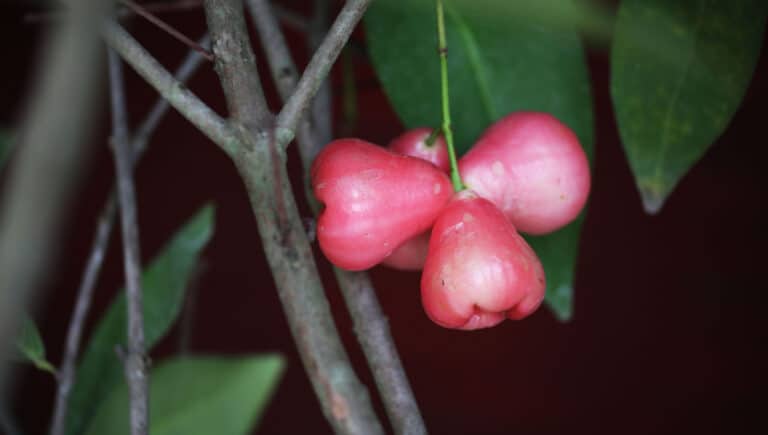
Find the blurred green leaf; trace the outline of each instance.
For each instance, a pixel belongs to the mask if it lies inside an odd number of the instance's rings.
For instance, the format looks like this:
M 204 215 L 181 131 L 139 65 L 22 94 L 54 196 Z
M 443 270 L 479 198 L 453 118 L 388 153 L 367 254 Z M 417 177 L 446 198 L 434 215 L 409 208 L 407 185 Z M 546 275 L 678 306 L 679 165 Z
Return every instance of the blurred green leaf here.
M 232 358 L 228 357 L 184 357 L 165 361 L 150 371 L 150 432 L 154 435 L 210 435 L 241 435 L 249 433 L 258 421 L 270 398 L 275 390 L 284 368 L 283 358 L 277 355 Z M 125 384 L 119 384 L 99 407 L 87 435 L 113 435 L 130 434 L 128 390 Z
M 148 350 L 164 336 L 175 321 L 183 304 L 185 291 L 201 251 L 212 235 L 214 210 L 209 204 L 200 210 L 176 233 L 172 239 L 142 273 L 145 339 Z M 115 354 L 115 347 L 126 342 L 126 309 L 125 292 L 121 291 L 98 324 L 89 342 L 77 371 L 77 381 L 71 397 L 70 411 L 67 426 L 69 434 L 82 433 L 93 415 L 95 404 L 100 403 L 115 386 L 123 381 L 122 363 Z
M 619 10 L 611 56 L 612 70 L 611 91 L 621 138 L 647 213 L 657 212 L 676 185 L 726 128 L 744 96 L 759 56 L 765 26 L 767 1 L 762 0 L 624 0 Z
M 23 360 L 32 364 L 37 368 L 41 370 L 46 371 L 55 375 L 56 371 L 52 364 L 46 360 L 46 353 L 44 343 L 34 322 L 27 314 L 22 317 L 22 325 L 16 343 L 17 348 Z
M 541 111 L 551 113 L 575 131 L 591 160 L 593 153 L 593 117 L 589 78 L 581 41 L 566 16 L 572 11 L 577 14 L 577 3 L 566 0 L 548 0 L 542 3 L 481 0 L 482 6 L 471 0 L 446 0 L 446 28 L 448 40 L 448 59 L 453 128 L 458 152 L 462 155 L 493 122 L 513 111 Z M 374 66 L 392 105 L 407 128 L 440 125 L 441 107 L 434 1 L 381 0 L 372 4 L 365 18 L 366 32 Z M 551 235 L 529 239 L 543 262 L 548 282 L 547 303 L 559 319 L 566 320 L 571 316 L 572 282 L 582 219 Z

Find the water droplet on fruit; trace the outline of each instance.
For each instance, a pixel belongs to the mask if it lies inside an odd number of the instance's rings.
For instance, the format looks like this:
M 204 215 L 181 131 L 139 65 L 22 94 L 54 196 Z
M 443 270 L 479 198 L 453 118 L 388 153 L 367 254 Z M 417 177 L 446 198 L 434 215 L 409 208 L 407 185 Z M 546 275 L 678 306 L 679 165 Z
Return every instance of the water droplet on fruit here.
M 473 215 L 469 213 L 464 213 L 463 218 L 463 222 L 469 223 L 473 221 L 475 219 Z
M 440 193 L 442 189 L 441 185 L 439 183 L 435 183 L 433 191 L 435 195 L 441 194 Z

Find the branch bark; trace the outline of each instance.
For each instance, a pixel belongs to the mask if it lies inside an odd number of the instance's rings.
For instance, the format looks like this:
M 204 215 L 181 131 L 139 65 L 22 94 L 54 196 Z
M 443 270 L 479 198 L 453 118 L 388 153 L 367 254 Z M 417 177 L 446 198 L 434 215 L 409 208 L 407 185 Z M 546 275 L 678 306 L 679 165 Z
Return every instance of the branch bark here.
M 146 363 L 143 306 L 142 301 L 139 235 L 132 170 L 132 155 L 128 138 L 127 118 L 122 65 L 120 58 L 110 49 L 109 54 L 110 87 L 112 122 L 113 126 L 112 145 L 116 170 L 118 198 L 120 213 L 126 287 L 127 329 L 128 346 L 123 356 L 125 377 L 128 385 L 130 409 L 130 426 L 132 435 L 144 435 L 148 433 L 149 413 L 149 376 Z
M 300 120 L 319 88 L 322 82 L 327 76 L 330 69 L 372 0 L 348 0 L 323 41 L 307 66 L 293 93 L 277 117 L 277 128 L 289 131 L 295 131 Z
M 139 75 L 159 92 L 164 99 L 209 138 L 231 156 L 237 148 L 238 139 L 234 129 L 224 120 L 177 80 L 164 68 L 131 36 L 124 29 L 114 22 L 107 22 L 103 28 L 103 34 L 106 41 Z
M 69 396 L 76 380 L 75 365 L 81 342 L 83 329 L 91 304 L 93 294 L 116 218 L 116 206 L 114 190 L 100 213 L 91 249 L 82 277 L 73 314 L 69 324 L 64 353 L 60 367 L 54 408 L 49 431 L 50 435 L 64 435 L 68 410 Z M 170 107 L 169 103 L 164 98 L 159 98 L 137 129 L 131 142 L 132 158 L 134 167 L 144 152 L 151 136 Z M 175 73 L 176 79 L 182 83 L 186 82 L 204 61 L 204 57 L 194 50 L 189 53 Z M 197 43 L 207 48 L 210 39 L 206 33 Z
M 350 272 L 335 268 L 335 273 L 349 311 L 352 316 L 356 333 L 372 372 L 394 430 L 398 434 L 422 434 L 426 433 L 423 421 L 389 330 L 386 318 L 383 314 L 368 274 L 364 272 Z M 294 89 L 298 79 L 295 66 L 283 34 L 267 0 L 248 0 L 250 12 L 264 49 L 273 79 L 282 98 L 286 99 Z M 307 169 L 319 148 L 317 138 L 309 128 L 309 123 L 305 117 L 299 125 L 298 138 L 300 153 Z M 310 203 L 314 200 L 311 190 L 307 192 Z
M 230 117 L 242 123 L 251 133 L 272 125 L 272 115 L 269 111 L 262 89 L 254 55 L 251 47 L 243 14 L 241 1 L 219 0 L 205 0 L 204 4 L 208 26 L 212 36 L 214 54 L 216 58 L 215 65 L 226 99 Z
M 270 120 L 247 129 L 243 134 L 245 145 L 234 159 L 247 188 L 265 252 L 285 311 L 304 364 L 326 417 L 338 434 L 382 434 L 382 429 L 372 408 L 367 392 L 356 376 L 339 338 L 292 192 L 286 169 L 285 148 L 294 131 L 284 133 L 272 128 Z M 246 94 L 240 86 L 247 78 L 240 75 L 259 77 L 250 69 L 255 69 L 252 53 L 243 54 L 243 45 L 226 44 L 217 41 L 246 39 L 241 0 L 207 0 L 205 4 L 216 57 L 217 69 L 233 114 L 243 114 L 243 108 L 259 103 L 260 93 L 255 93 L 256 101 L 241 101 Z M 328 58 L 323 61 L 331 64 L 334 59 Z M 345 40 L 335 43 L 344 45 Z M 331 66 L 325 65 L 326 73 Z
M 30 98 L 31 103 L 21 129 L 15 165 L 10 169 L 0 205 L 0 354 L 8 352 L 17 332 L 19 316 L 27 305 L 35 302 L 37 293 L 47 276 L 47 269 L 59 243 L 61 231 L 66 221 L 67 209 L 88 156 L 83 144 L 88 142 L 87 127 L 96 106 L 96 91 L 100 79 L 99 62 L 101 50 L 97 35 L 98 25 L 111 2 L 95 0 L 71 0 L 60 24 L 48 37 L 39 71 L 38 87 Z M 0 396 L 4 396 L 7 389 L 6 368 L 0 370 Z M 79 102 L 73 108 L 71 101 Z

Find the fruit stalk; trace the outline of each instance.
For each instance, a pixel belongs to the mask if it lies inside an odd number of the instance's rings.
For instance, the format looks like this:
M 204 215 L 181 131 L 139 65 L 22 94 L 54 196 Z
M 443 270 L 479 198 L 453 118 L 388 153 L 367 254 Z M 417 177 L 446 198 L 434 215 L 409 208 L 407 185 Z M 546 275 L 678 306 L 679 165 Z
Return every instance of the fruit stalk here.
M 438 50 L 440 61 L 441 91 L 442 121 L 442 130 L 446 141 L 451 168 L 451 180 L 455 191 L 459 192 L 465 189 L 458 168 L 453 139 L 450 114 L 450 102 L 448 78 L 447 57 L 447 41 L 445 29 L 444 10 L 442 0 L 436 0 L 437 30 L 438 28 Z

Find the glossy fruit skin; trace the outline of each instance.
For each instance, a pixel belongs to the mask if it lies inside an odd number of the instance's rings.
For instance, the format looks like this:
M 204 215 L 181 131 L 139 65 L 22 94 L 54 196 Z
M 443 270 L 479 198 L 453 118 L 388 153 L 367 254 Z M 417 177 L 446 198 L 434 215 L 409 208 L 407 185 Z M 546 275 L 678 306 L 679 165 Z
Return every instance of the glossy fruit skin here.
M 459 171 L 467 187 L 496 204 L 512 222 L 519 231 L 535 235 L 546 234 L 561 228 L 575 219 L 584 207 L 590 190 L 590 172 L 588 160 L 585 153 L 573 131 L 549 114 L 534 112 L 516 112 L 501 119 L 488 128 L 472 148 L 459 160 Z
M 433 131 L 431 128 L 422 127 L 409 130 L 391 141 L 386 148 L 398 153 L 419 158 L 432 163 L 447 174 L 451 171 L 446 143 L 442 135 L 438 136 L 432 145 L 427 145 L 426 141 Z M 382 264 L 398 270 L 421 270 L 425 262 L 429 243 L 429 231 L 413 237 L 394 250 L 392 254 L 385 259 Z
M 435 222 L 430 240 L 429 251 L 422 275 L 421 286 L 422 301 L 426 312 L 433 321 L 444 327 L 468 330 L 492 327 L 507 318 L 518 320 L 528 316 L 537 309 L 543 300 L 545 292 L 545 278 L 542 265 L 535 253 L 504 215 L 493 203 L 466 189 L 454 196 Z
M 378 264 L 406 240 L 429 229 L 452 194 L 452 187 L 447 175 L 431 164 L 416 158 L 400 155 L 365 141 L 354 139 L 339 139 L 327 145 L 314 161 L 311 170 L 311 177 L 314 194 L 326 206 L 318 218 L 317 234 L 320 246 L 325 255 L 333 264 L 348 270 L 364 270 Z
M 424 160 L 428 161 L 447 173 L 450 171 L 450 163 L 446 144 L 443 136 L 439 135 L 432 145 L 427 145 L 426 141 L 432 132 L 432 128 L 423 127 L 412 129 L 407 131 L 390 142 L 387 147 L 391 150 L 401 154 L 420 158 Z

